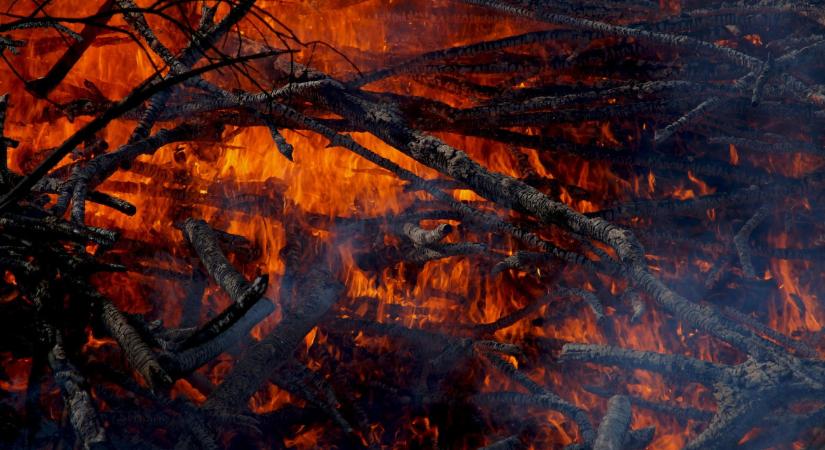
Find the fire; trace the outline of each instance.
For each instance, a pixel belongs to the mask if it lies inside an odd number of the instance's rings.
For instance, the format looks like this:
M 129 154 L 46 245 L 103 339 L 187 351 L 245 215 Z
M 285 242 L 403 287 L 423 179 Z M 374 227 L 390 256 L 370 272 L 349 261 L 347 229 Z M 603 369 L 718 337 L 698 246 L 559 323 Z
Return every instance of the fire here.
M 748 34 L 750 35 L 745 35 L 744 38 L 745 39 L 755 46 L 762 46 L 763 44 L 760 35 L 756 34 Z
M 555 355 L 564 343 L 608 344 L 630 349 L 676 354 L 719 363 L 743 359 L 731 349 L 665 313 L 647 293 L 631 304 L 632 284 L 615 276 L 541 261 L 529 270 L 492 271 L 496 262 L 525 250 L 514 238 L 454 219 L 416 221 L 426 230 L 448 223 L 453 229 L 441 242 L 448 245 L 473 242 L 484 246 L 480 253 L 413 263 L 403 260 L 409 242 L 386 225 L 405 213 L 444 207 L 394 174 L 310 131 L 278 130 L 295 149 L 292 162 L 277 153 L 270 128 L 228 122 L 216 137 L 162 147 L 112 175 L 96 189 L 134 204 L 137 213 L 130 217 L 91 203 L 84 213 L 87 224 L 120 231 L 120 240 L 111 250 L 89 245 L 89 254 L 109 252 L 126 265 L 126 272 L 93 275 L 94 285 L 131 319 L 177 329 L 202 324 L 233 303 L 229 296 L 213 283 L 197 288 L 199 262 L 178 228 L 186 217 L 204 218 L 213 228 L 246 238 L 253 253 L 231 252 L 227 258 L 248 280 L 266 273 L 272 280 L 264 295 L 279 304 L 288 269 L 281 252 L 300 236 L 329 251 L 340 266 L 341 298 L 323 317 L 348 323 L 360 320 L 434 334 L 440 338 L 380 335 L 369 330 L 350 332 L 314 324 L 290 357 L 326 382 L 338 370 L 358 375 L 353 385 L 374 387 L 395 369 L 400 377 L 432 370 L 466 339 L 491 340 L 524 347 L 524 354 L 496 354 L 510 368 L 599 419 L 606 402 L 585 388 L 598 384 L 638 398 L 713 412 L 713 393 L 698 384 L 677 386 L 656 372 L 587 366 L 587 370 L 559 368 Z M 725 192 L 728 181 L 701 169 L 679 172 L 612 163 L 610 153 L 626 147 L 646 157 L 638 142 L 650 127 L 633 119 L 545 121 L 489 129 L 548 140 L 532 145 L 455 132 L 441 122 L 457 119 L 428 111 L 417 114 L 443 143 L 464 151 L 483 168 L 518 179 L 583 214 L 593 215 L 631 200 L 695 200 Z M 259 38 L 261 23 L 304 43 L 291 58 L 344 81 L 427 52 L 544 29 L 530 20 L 496 17 L 453 2 L 355 0 L 287 2 L 257 1 L 261 22 L 245 22 L 227 41 Z M 759 257 L 758 280 L 738 279 L 740 262 L 730 240 L 743 224 L 726 225 L 737 209 L 723 207 L 687 213 L 714 237 L 672 234 L 673 248 L 647 248 L 647 269 L 693 301 L 712 301 L 747 282 L 777 286 L 765 311 L 770 328 L 794 337 L 820 334 L 824 318 L 816 262 Z M 7 158 L 10 169 L 29 174 L 52 150 L 91 119 L 87 116 L 67 117 L 55 106 L 79 98 L 121 99 L 165 63 L 155 55 L 140 51 L 133 41 L 112 33 L 91 45 L 47 101 L 31 96 L 9 70 L 0 74 L 0 91 L 14 93 L 4 134 L 21 140 Z M 543 73 L 473 74 L 464 78 L 428 74 L 404 74 L 364 86 L 375 95 L 428 99 L 450 113 L 508 99 L 489 94 L 490 87 L 512 88 L 513 99 L 552 80 L 573 93 L 584 87 L 612 88 L 618 76 L 594 63 L 596 75 L 566 71 L 564 63 L 615 44 L 604 37 L 573 47 L 566 44 L 524 45 L 506 53 L 509 62 L 544 58 L 559 66 Z M 520 211 L 507 211 L 468 186 L 452 181 L 359 127 L 339 124 L 339 115 L 324 113 L 320 119 L 346 130 L 355 142 L 422 178 L 446 185 L 449 198 L 524 228 L 546 241 L 603 263 L 619 261 L 615 249 L 568 236 Z M 377 448 L 434 447 L 453 433 L 441 418 L 414 402 L 449 403 L 441 399 L 422 398 L 415 386 L 401 379 L 379 399 L 339 390 L 350 385 L 334 379 L 341 409 L 351 422 L 366 401 L 396 402 L 391 414 L 404 414 L 401 423 L 380 423 L 367 416 L 357 438 Z M 800 179 L 822 167 L 820 155 L 755 155 L 746 146 L 727 145 L 730 166 Z M 230 374 L 244 351 L 234 347 L 171 387 L 170 397 L 202 405 Z M 633 429 L 655 425 L 656 435 L 649 449 L 679 449 L 698 434 L 696 420 L 686 426 L 671 417 L 633 406 Z M 252 413 L 265 418 L 288 407 L 317 408 L 274 373 L 246 404 Z M 26 81 L 46 74 L 62 54 L 51 33 L 36 31 L 14 65 Z M 451 374 L 459 396 L 506 390 L 522 392 L 524 388 L 503 374 L 468 363 Z M 543 424 L 532 448 L 557 448 L 580 441 L 582 435 L 564 414 L 529 407 L 523 413 Z M 299 449 L 328 447 L 331 425 L 310 424 L 284 430 L 283 446 Z M 0 389 L 13 393 L 26 392 L 32 360 L 3 353 Z M 627 221 L 645 238 L 680 228 L 680 215 L 667 219 L 639 214 Z M 807 244 L 768 222 L 753 235 L 775 249 L 794 249 Z M 134 119 L 118 119 L 98 134 L 113 150 L 126 142 L 135 125 Z M 161 17 L 146 18 L 172 49 L 185 47 L 188 37 Z M 284 323 L 286 305 L 278 304 L 278 310 L 251 330 L 246 349 Z M 54 17 L 93 14 L 99 4 L 55 1 L 47 6 Z M 88 328 L 79 345 L 84 355 L 118 347 L 118 343 Z M 764 45 L 769 35 L 751 34 L 714 41 L 728 48 Z M 418 338 L 437 348 L 427 368 L 407 367 L 420 344 Z M 697 287 L 728 258 L 727 277 L 708 294 Z M 603 301 L 602 311 L 582 299 L 557 294 L 566 286 L 578 286 Z M 654 16 L 678 17 L 683 2 L 659 0 Z M 521 318 L 494 330 L 486 328 L 534 306 L 541 299 L 550 299 Z M 236 83 L 229 71 L 204 75 L 211 82 Z M 89 155 L 66 156 L 57 170 L 89 160 Z M 801 197 L 793 208 L 816 211 L 817 204 Z M 372 268 L 363 259 L 403 255 Z M 597 159 L 575 154 L 586 147 L 605 152 Z M 3 294 L 1 307 L 22 295 L 15 289 Z M 705 252 L 699 247 L 711 240 L 725 250 Z M 185 8 L 175 13 L 188 20 L 200 13 Z M 356 243 L 348 226 L 367 229 Z M 28 14 L 30 6 L 17 1 L 14 14 Z M 7 269 L 4 284 L 18 286 L 16 276 Z M 622 107 L 621 96 L 604 100 L 609 107 Z M 493 443 L 487 436 L 457 446 Z M 120 14 L 109 25 L 128 28 Z M 182 301 L 193 296 L 197 311 Z M 386 227 L 367 228 L 373 218 Z M 635 307 L 646 309 L 631 319 Z M 470 57 L 447 62 L 469 63 Z M 753 430 L 741 442 L 759 435 Z
M 700 195 L 706 195 L 711 194 L 715 192 L 715 188 L 712 187 L 700 179 L 696 177 L 692 171 L 688 171 L 688 176 L 689 180 L 697 186 L 699 190 Z
M 258 414 L 265 414 L 276 410 L 287 404 L 293 404 L 299 402 L 290 393 L 279 388 L 272 383 L 268 383 L 264 391 L 257 393 L 250 399 L 249 406 L 252 411 Z M 302 437 L 296 437 L 296 441 L 302 441 Z M 306 435 L 303 439 L 309 438 Z
M 87 340 L 83 347 L 83 351 L 86 351 L 99 349 L 105 346 L 112 346 L 117 344 L 113 339 L 106 337 L 102 338 L 97 338 L 93 335 L 92 330 L 87 330 Z
M 730 161 L 732 165 L 738 165 L 739 163 L 739 154 L 736 148 L 733 144 L 729 144 L 729 147 Z
M 0 362 L 5 372 L 5 379 L 0 379 L 0 389 L 7 392 L 16 393 L 26 392 L 28 384 L 28 376 L 32 362 L 31 358 L 15 358 L 11 355 L 3 352 L 0 356 Z
M 289 448 L 294 448 L 297 450 L 307 450 L 316 448 L 316 444 L 324 431 L 323 427 L 304 428 L 302 425 L 302 428 L 297 431 L 295 438 L 285 439 L 284 444 Z
M 171 397 L 174 399 L 180 396 L 185 397 L 193 401 L 197 404 L 202 404 L 206 400 L 206 396 L 201 392 L 190 384 L 188 381 L 181 379 L 176 382 L 172 389 Z
M 776 277 L 776 282 L 780 291 L 779 304 L 771 318 L 771 325 L 776 328 L 792 335 L 801 332 L 819 332 L 822 328 L 820 311 L 821 307 L 811 286 L 806 286 L 800 282 L 800 273 L 805 273 L 807 263 L 800 263 L 794 264 L 787 260 L 772 262 L 769 272 Z M 787 247 L 789 240 L 787 234 L 783 233 L 771 240 L 779 247 Z M 802 266 L 797 269 L 794 265 Z
M 431 424 L 429 418 L 425 417 L 417 417 L 412 419 L 410 426 L 413 436 L 412 440 L 416 444 L 421 445 L 425 445 L 428 443 L 438 442 L 438 438 L 439 432 L 438 427 Z

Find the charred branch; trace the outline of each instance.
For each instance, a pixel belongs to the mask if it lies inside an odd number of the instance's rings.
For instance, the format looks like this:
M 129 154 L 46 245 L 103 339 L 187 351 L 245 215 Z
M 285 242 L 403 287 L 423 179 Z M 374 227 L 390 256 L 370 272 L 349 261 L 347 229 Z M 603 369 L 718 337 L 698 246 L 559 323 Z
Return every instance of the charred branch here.
M 231 327 L 253 307 L 260 301 L 267 305 L 261 309 L 273 309 L 271 302 L 262 298 L 268 285 L 268 276 L 258 277 L 251 284 L 229 263 L 219 246 L 217 237 L 211 228 L 202 220 L 189 218 L 184 222 L 183 229 L 187 239 L 194 248 L 207 271 L 232 299 L 233 304 L 207 323 L 199 330 L 181 344 L 181 350 L 197 346 L 217 337 Z
M 61 57 L 43 77 L 27 82 L 27 88 L 36 95 L 40 97 L 45 97 L 61 82 L 94 41 L 105 29 L 97 24 L 87 24 L 81 31 L 79 35 L 79 39 L 74 40 L 67 50 Z M 113 7 L 116 0 L 107 0 L 101 6 L 97 13 L 98 16 L 105 17 L 111 17 L 107 14 Z
M 141 375 L 151 388 L 161 389 L 172 384 L 172 379 L 161 366 L 153 351 L 117 308 L 117 307 L 105 298 L 99 297 L 94 300 L 100 303 L 100 318 L 109 333 L 119 344 L 123 350 L 131 366 Z
M 402 227 L 404 234 L 415 244 L 419 246 L 426 246 L 437 243 L 445 238 L 452 230 L 451 224 L 442 224 L 431 230 L 425 230 L 411 223 L 405 223 Z
M 749 241 L 751 233 L 767 218 L 770 210 L 767 206 L 762 206 L 757 211 L 742 227 L 736 234 L 733 240 L 735 248 L 739 257 L 740 264 L 745 275 L 750 278 L 754 278 L 756 276 L 750 254 L 750 248 Z
M 693 420 L 706 422 L 712 418 L 714 413 L 687 406 L 682 406 L 669 402 L 659 402 L 643 398 L 636 396 L 624 395 L 630 402 L 635 407 L 666 414 L 682 422 Z M 591 386 L 585 386 L 587 391 L 602 397 L 611 398 L 617 394 L 607 388 Z
M 620 396 L 614 396 L 608 401 L 607 411 L 598 428 L 596 439 L 593 446 L 593 450 L 621 450 L 628 439 L 628 435 L 631 418 L 631 406 L 629 401 L 626 397 Z
M 268 377 L 288 360 L 298 344 L 335 302 L 340 294 L 342 287 L 325 268 L 321 267 L 324 262 L 320 262 L 296 281 L 295 290 L 300 299 L 294 308 L 285 309 L 284 317 L 271 333 L 248 349 L 236 364 L 223 382 L 219 385 L 208 399 L 205 405 L 207 409 L 223 408 L 236 409 L 242 407 L 246 402 L 263 384 Z
M 62 346 L 62 339 L 57 335 L 55 343 L 49 354 L 49 363 L 52 369 L 55 380 L 60 387 L 64 402 L 70 417 L 70 421 L 78 437 L 78 441 L 84 450 L 102 450 L 111 448 L 107 440 L 106 433 L 99 419 L 90 394 L 89 394 L 86 380 L 66 358 L 65 352 Z
M 716 364 L 696 359 L 676 355 L 639 351 L 599 345 L 573 344 L 566 344 L 560 358 L 564 361 L 570 361 L 589 362 L 606 365 L 616 365 L 624 367 L 635 367 L 677 377 L 690 379 L 711 384 L 722 376 L 724 367 Z

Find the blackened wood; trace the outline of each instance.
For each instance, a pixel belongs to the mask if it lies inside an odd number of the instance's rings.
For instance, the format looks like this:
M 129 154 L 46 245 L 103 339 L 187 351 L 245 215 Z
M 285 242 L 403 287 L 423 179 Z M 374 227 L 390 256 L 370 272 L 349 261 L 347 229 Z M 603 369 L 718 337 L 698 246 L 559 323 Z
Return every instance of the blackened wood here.
M 283 319 L 272 332 L 251 347 L 244 353 L 224 380 L 207 400 L 205 408 L 227 408 L 234 409 L 244 406 L 248 400 L 264 383 L 272 373 L 289 360 L 295 349 L 305 336 L 336 301 L 344 288 L 323 265 L 323 261 L 313 265 L 306 274 L 301 276 L 295 283 L 295 294 L 298 298 L 293 310 L 286 310 Z
M 785 137 L 775 137 L 782 139 L 776 142 L 767 142 L 756 138 L 731 136 L 714 136 L 707 139 L 709 144 L 725 143 L 735 145 L 737 149 L 743 149 L 761 153 L 772 154 L 779 154 L 808 153 L 821 156 L 825 155 L 825 149 L 818 145 L 813 143 L 791 140 Z M 763 136 L 763 138 L 767 138 L 771 136 Z
M 126 16 L 130 21 L 132 25 L 144 38 L 155 53 L 159 55 L 172 70 L 159 84 L 189 71 L 203 57 L 208 49 L 246 15 L 255 2 L 246 0 L 234 5 L 218 24 L 213 24 L 207 21 L 202 24 L 203 28 L 191 38 L 187 46 L 183 49 L 179 58 L 175 58 L 171 51 L 160 42 L 149 27 L 141 12 L 132 12 Z M 149 105 L 129 138 L 130 143 L 144 139 L 150 134 L 151 130 L 172 94 L 170 89 L 156 91 L 149 99 Z M 130 0 L 119 0 L 121 8 L 130 9 L 134 2 Z
M 218 238 L 210 227 L 202 220 L 190 218 L 184 222 L 183 227 L 184 234 L 199 256 L 207 271 L 232 299 L 233 303 L 217 316 L 212 319 L 180 345 L 182 351 L 205 343 L 219 336 L 237 322 L 259 302 L 268 304 L 258 309 L 267 309 L 272 310 L 271 302 L 262 299 L 268 284 L 268 276 L 259 276 L 251 284 L 234 268 L 224 255 L 220 247 Z
M 632 430 L 628 433 L 628 437 L 625 444 L 624 450 L 642 450 L 647 449 L 652 442 L 655 436 L 655 427 L 651 426 L 640 429 Z
M 281 367 L 273 376 L 273 382 L 293 393 L 298 395 L 311 404 L 330 416 L 345 433 L 353 433 L 354 429 L 350 423 L 346 420 L 338 409 L 339 402 L 332 387 L 320 374 L 313 371 L 297 360 L 292 359 Z
M 561 224 L 577 234 L 603 242 L 612 247 L 627 268 L 626 274 L 632 282 L 647 292 L 662 306 L 687 322 L 736 346 L 751 352 L 761 352 L 766 356 L 771 353 L 764 342 L 748 330 L 723 324 L 716 312 L 707 307 L 694 304 L 670 289 L 648 271 L 642 248 L 633 234 L 606 221 L 587 217 L 558 202 L 553 201 L 540 192 L 515 179 L 485 169 L 462 152 L 433 137 L 407 127 L 395 108 L 385 103 L 375 104 L 368 99 L 350 92 L 342 92 L 333 84 L 329 84 L 310 98 L 328 106 L 332 110 L 369 131 L 420 162 L 464 183 L 483 196 L 503 206 L 530 213 L 545 222 Z M 354 148 L 337 134 L 331 143 Z
M 568 288 L 559 288 L 557 291 L 558 295 L 579 297 L 585 301 L 593 312 L 598 323 L 601 322 L 605 319 L 604 311 L 604 307 L 602 304 L 600 299 L 594 293 L 584 289 Z
M 593 450 L 622 450 L 626 442 L 631 420 L 631 407 L 630 403 L 626 397 L 616 395 L 609 400 L 607 410 L 603 419 L 598 428 L 597 436 L 593 446 Z
M 710 384 L 722 377 L 725 367 L 721 365 L 684 356 L 626 349 L 601 345 L 577 344 L 566 344 L 560 357 L 561 361 L 573 361 L 592 362 L 609 365 L 617 365 L 623 367 L 630 367 L 641 368 L 677 377 L 700 381 Z
M 416 264 L 422 264 L 430 261 L 457 256 L 468 256 L 484 254 L 488 247 L 484 244 L 473 242 L 459 242 L 461 243 L 433 244 L 429 246 L 417 246 L 403 256 L 403 260 L 409 262 Z
M 192 269 L 190 280 L 186 290 L 186 296 L 183 302 L 181 325 L 183 327 L 190 327 L 198 325 L 201 313 L 202 302 L 208 282 L 208 275 L 204 273 L 200 267 L 196 267 Z
M 550 254 L 542 252 L 520 251 L 516 251 L 511 255 L 503 259 L 495 265 L 491 271 L 494 276 L 506 270 L 514 269 L 527 272 L 531 272 L 541 267 L 554 260 L 554 257 Z
M 165 353 L 161 355 L 160 360 L 163 366 L 176 377 L 183 376 L 211 361 L 223 352 L 240 341 L 249 334 L 252 328 L 273 312 L 274 308 L 273 304 L 267 300 L 254 302 L 246 313 L 241 315 L 233 315 L 237 319 L 232 322 L 221 322 L 222 326 L 220 333 L 212 336 L 197 346 L 191 346 L 183 350 L 177 350 L 179 345 L 171 344 L 176 353 Z M 190 336 L 203 329 L 196 330 L 181 330 L 184 336 Z
M 759 72 L 752 91 L 751 102 L 752 106 L 757 106 L 761 100 L 763 89 L 766 82 L 773 70 L 774 61 L 771 53 Z
M 74 40 L 67 50 L 61 57 L 52 67 L 46 75 L 35 80 L 29 81 L 26 85 L 27 89 L 39 97 L 45 97 L 61 82 L 99 35 L 105 31 L 104 24 L 111 15 L 107 14 L 112 8 L 115 2 L 114 0 L 106 0 L 100 7 L 95 15 L 104 22 L 98 23 L 90 23 L 86 24 L 79 34 L 80 39 Z
M 439 242 L 443 239 L 451 232 L 452 228 L 450 224 L 439 224 L 436 228 L 428 230 L 420 227 L 412 223 L 406 223 L 401 227 L 404 233 L 415 245 L 425 246 Z
M 107 246 L 113 244 L 117 238 L 117 233 L 99 228 L 72 224 L 52 216 L 48 216 L 38 219 L 32 217 L 14 214 L 6 214 L 0 217 L 0 229 L 7 233 L 24 237 L 36 237 L 48 239 L 63 239 L 80 243 L 92 242 Z
M 127 320 L 114 304 L 101 296 L 95 300 L 100 303 L 100 318 L 110 335 L 118 342 L 131 366 L 140 374 L 151 388 L 158 389 L 171 385 L 172 379 L 161 366 L 157 359 L 155 354 L 135 329 L 129 324 Z
M 629 300 L 632 310 L 631 323 L 639 323 L 639 322 L 646 311 L 646 305 L 641 293 L 634 289 L 630 289 L 625 291 L 622 295 L 622 300 Z
M 721 104 L 722 100 L 717 97 L 712 97 L 702 102 L 694 108 L 686 113 L 676 121 L 668 125 L 661 131 L 657 130 L 654 140 L 655 145 L 661 145 L 678 131 L 693 122 L 699 120 L 710 110 Z
M 768 217 L 770 210 L 766 205 L 762 205 L 754 214 L 740 229 L 735 235 L 733 240 L 744 275 L 749 278 L 755 278 L 756 276 L 752 261 L 749 242 L 752 232 Z
M 99 419 L 87 386 L 85 379 L 67 359 L 63 348 L 62 339 L 58 336 L 49 354 L 49 362 L 56 382 L 60 387 L 66 409 L 68 412 L 70 421 L 80 443 L 84 450 L 107 450 L 111 448 L 108 444 L 105 431 Z
M 712 417 L 714 412 L 697 409 L 693 407 L 680 405 L 668 402 L 659 402 L 636 396 L 625 395 L 633 406 L 673 417 L 681 423 L 685 423 L 690 420 L 708 422 Z M 584 389 L 593 394 L 606 398 L 610 398 L 616 395 L 616 390 L 608 387 L 592 386 L 584 385 Z
M 235 303 L 243 300 L 252 287 L 248 281 L 232 265 L 225 257 L 218 243 L 218 239 L 213 231 L 205 221 L 199 219 L 189 218 L 183 224 L 183 231 L 187 239 L 195 250 L 210 276 L 218 283 Z M 258 300 L 249 298 L 253 301 Z
M 181 349 L 187 349 L 202 344 L 219 335 L 229 328 L 251 309 L 262 298 L 267 288 L 268 276 L 262 276 L 257 278 L 237 301 L 233 303 L 218 315 L 202 326 L 191 336 L 181 344 Z M 266 299 L 262 301 L 269 303 Z M 266 308 L 272 310 L 271 306 Z

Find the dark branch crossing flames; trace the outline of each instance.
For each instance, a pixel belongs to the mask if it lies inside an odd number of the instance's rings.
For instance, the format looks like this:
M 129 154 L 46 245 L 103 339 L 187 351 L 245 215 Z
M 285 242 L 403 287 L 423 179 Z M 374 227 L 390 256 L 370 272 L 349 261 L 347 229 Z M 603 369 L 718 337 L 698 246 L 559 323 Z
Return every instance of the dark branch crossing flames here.
M 411 448 L 416 449 L 809 449 L 825 447 L 824 228 L 822 224 L 825 10 L 814 1 L 705 1 L 329 0 L 267 1 L 4 0 L 0 10 L 0 262 L 0 440 L 2 448 L 99 449 Z

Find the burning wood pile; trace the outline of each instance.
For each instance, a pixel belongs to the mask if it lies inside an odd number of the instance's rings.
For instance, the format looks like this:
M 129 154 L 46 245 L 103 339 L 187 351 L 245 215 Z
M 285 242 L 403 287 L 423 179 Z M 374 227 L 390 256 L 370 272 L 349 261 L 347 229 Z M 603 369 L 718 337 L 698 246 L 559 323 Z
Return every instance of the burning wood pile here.
M 814 1 L 460 1 L 102 0 L 91 2 L 17 0 L 0 7 L 0 137 L 0 321 L 0 440 L 9 448 L 66 449 L 438 448 L 445 449 L 802 449 L 825 445 L 825 342 L 822 335 L 825 246 L 822 205 L 825 102 L 825 10 Z

